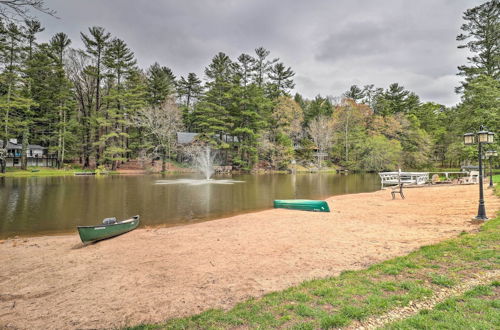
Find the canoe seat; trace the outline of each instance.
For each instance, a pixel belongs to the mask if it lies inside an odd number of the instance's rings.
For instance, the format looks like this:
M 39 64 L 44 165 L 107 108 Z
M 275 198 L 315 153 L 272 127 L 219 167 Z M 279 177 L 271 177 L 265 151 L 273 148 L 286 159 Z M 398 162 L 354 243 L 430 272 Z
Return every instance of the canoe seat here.
M 113 224 L 117 223 L 117 221 L 115 217 L 111 217 L 113 218 L 106 218 L 103 220 L 103 224 L 106 225 Z

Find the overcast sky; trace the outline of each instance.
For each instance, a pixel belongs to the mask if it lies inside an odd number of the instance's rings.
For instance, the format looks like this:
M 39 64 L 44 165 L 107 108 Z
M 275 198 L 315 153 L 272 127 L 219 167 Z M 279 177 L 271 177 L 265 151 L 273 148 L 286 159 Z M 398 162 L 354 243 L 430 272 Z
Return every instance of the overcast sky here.
M 457 49 L 455 38 L 459 32 L 463 11 L 484 1 L 466 0 L 293 0 L 99 0 L 46 0 L 46 4 L 57 12 L 59 19 L 38 15 L 46 29 L 42 36 L 43 41 L 58 32 L 66 32 L 73 41 L 73 47 L 82 47 L 79 33 L 95 25 L 103 27 L 114 35 L 124 40 L 135 53 L 141 67 L 146 68 L 156 61 L 171 68 L 178 77 L 192 71 L 203 76 L 203 70 L 217 52 L 222 51 L 234 59 L 243 52 L 253 54 L 255 48 L 262 46 L 271 51 L 271 57 L 278 57 L 295 71 L 295 91 L 311 99 L 317 94 L 339 96 L 353 84 L 363 85 L 370 84 L 386 88 L 391 82 L 397 82 L 418 94 L 423 101 L 432 101 L 453 106 L 460 98 L 453 92 L 458 83 L 457 66 L 465 63 L 466 51 Z

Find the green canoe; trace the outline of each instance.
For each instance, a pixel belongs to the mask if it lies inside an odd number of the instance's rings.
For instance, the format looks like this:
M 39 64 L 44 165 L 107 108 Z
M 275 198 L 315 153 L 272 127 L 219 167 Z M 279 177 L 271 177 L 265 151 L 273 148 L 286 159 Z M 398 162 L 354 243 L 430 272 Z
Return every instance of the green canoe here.
M 91 226 L 78 226 L 78 231 L 81 239 L 83 243 L 93 242 L 105 239 L 112 237 L 117 236 L 130 231 L 134 229 L 139 225 L 140 219 L 139 214 L 129 219 L 120 222 L 116 222 L 115 218 L 105 219 L 105 223 L 101 225 Z
M 301 200 L 295 199 L 297 200 L 274 200 L 274 208 L 282 208 L 300 210 L 308 211 L 325 212 L 330 212 L 329 206 L 325 201 L 319 200 Z

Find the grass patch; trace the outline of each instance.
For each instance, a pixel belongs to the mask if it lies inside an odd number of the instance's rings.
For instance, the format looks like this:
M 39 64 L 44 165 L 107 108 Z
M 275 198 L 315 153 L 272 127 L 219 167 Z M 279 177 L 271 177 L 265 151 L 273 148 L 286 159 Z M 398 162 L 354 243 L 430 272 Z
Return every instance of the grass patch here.
M 30 167 L 26 170 L 22 170 L 17 168 L 7 168 L 5 173 L 0 173 L 0 177 L 33 177 L 54 176 L 61 176 L 74 175 L 75 171 L 71 170 L 57 169 L 53 168 L 37 167 Z
M 456 282 L 445 275 L 439 274 L 431 274 L 431 283 L 442 286 L 447 287 L 452 287 L 455 283 Z
M 0 173 L 0 177 L 35 177 L 56 176 L 72 176 L 76 172 L 92 172 L 92 171 L 77 169 L 76 170 L 70 169 L 61 169 L 41 167 L 30 167 L 26 170 L 22 170 L 17 168 L 7 168 L 5 173 Z
M 75 168 L 67 169 L 61 169 L 42 167 L 28 167 L 28 170 L 22 170 L 18 168 L 7 168 L 5 173 L 0 173 L 0 177 L 45 177 L 68 176 L 74 176 L 75 172 L 94 172 L 94 170 L 86 170 Z M 118 172 L 114 171 L 108 171 L 107 174 L 118 174 Z
M 456 238 L 445 241 L 435 245 L 425 246 L 407 256 L 395 258 L 372 266 L 367 269 L 358 271 L 346 271 L 335 277 L 308 281 L 285 290 L 268 294 L 258 299 L 252 299 L 237 305 L 229 311 L 211 310 L 194 316 L 169 320 L 159 325 L 139 325 L 129 329 L 221 329 L 238 327 L 253 328 L 325 329 L 342 327 L 374 315 L 379 315 L 397 307 L 406 306 L 412 301 L 417 301 L 432 295 L 435 290 L 439 290 L 443 287 L 452 287 L 476 273 L 494 269 L 500 269 L 500 216 L 485 223 L 476 234 L 462 233 Z M 395 329 L 411 328 L 412 324 L 422 325 L 427 315 L 438 315 L 431 311 L 422 311 L 417 319 L 403 325 L 394 325 Z M 464 305 L 464 312 L 471 311 L 490 303 L 473 296 L 473 305 Z M 435 313 L 448 313 L 444 308 L 461 304 L 461 300 L 443 303 Z M 498 310 L 499 302 L 486 306 L 490 314 Z M 491 327 L 490 315 L 477 318 Z M 483 288 L 467 294 L 472 295 L 486 292 Z M 447 328 L 465 328 L 459 323 L 453 323 L 457 325 Z M 435 326 L 422 328 L 439 328 L 441 324 L 436 321 Z M 468 323 L 467 314 L 463 314 L 462 321 Z
M 497 282 L 494 282 L 489 285 L 482 285 L 478 286 L 458 297 L 450 298 L 438 304 L 431 310 L 422 310 L 416 315 L 400 321 L 392 323 L 382 329 L 472 329 L 496 329 L 500 328 L 500 289 Z

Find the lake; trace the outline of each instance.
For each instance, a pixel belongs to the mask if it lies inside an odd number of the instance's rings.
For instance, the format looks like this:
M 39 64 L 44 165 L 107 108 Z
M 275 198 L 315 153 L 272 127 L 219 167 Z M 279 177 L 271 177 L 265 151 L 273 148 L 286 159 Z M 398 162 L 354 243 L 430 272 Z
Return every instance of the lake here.
M 377 174 L 356 174 L 342 175 L 330 173 L 313 174 L 279 174 L 216 176 L 215 180 L 231 179 L 239 182 L 224 184 L 176 184 L 171 180 L 196 179 L 198 175 L 151 175 L 133 176 L 119 175 L 96 177 L 84 176 L 14 178 L 0 178 L 0 238 L 75 232 L 77 225 L 91 225 L 100 223 L 104 217 L 115 217 L 123 219 L 140 213 L 142 226 L 175 225 L 192 223 L 247 212 L 272 208 L 274 199 L 321 199 L 334 195 L 374 191 L 380 189 L 380 180 Z M 168 179 L 169 184 L 159 184 Z

